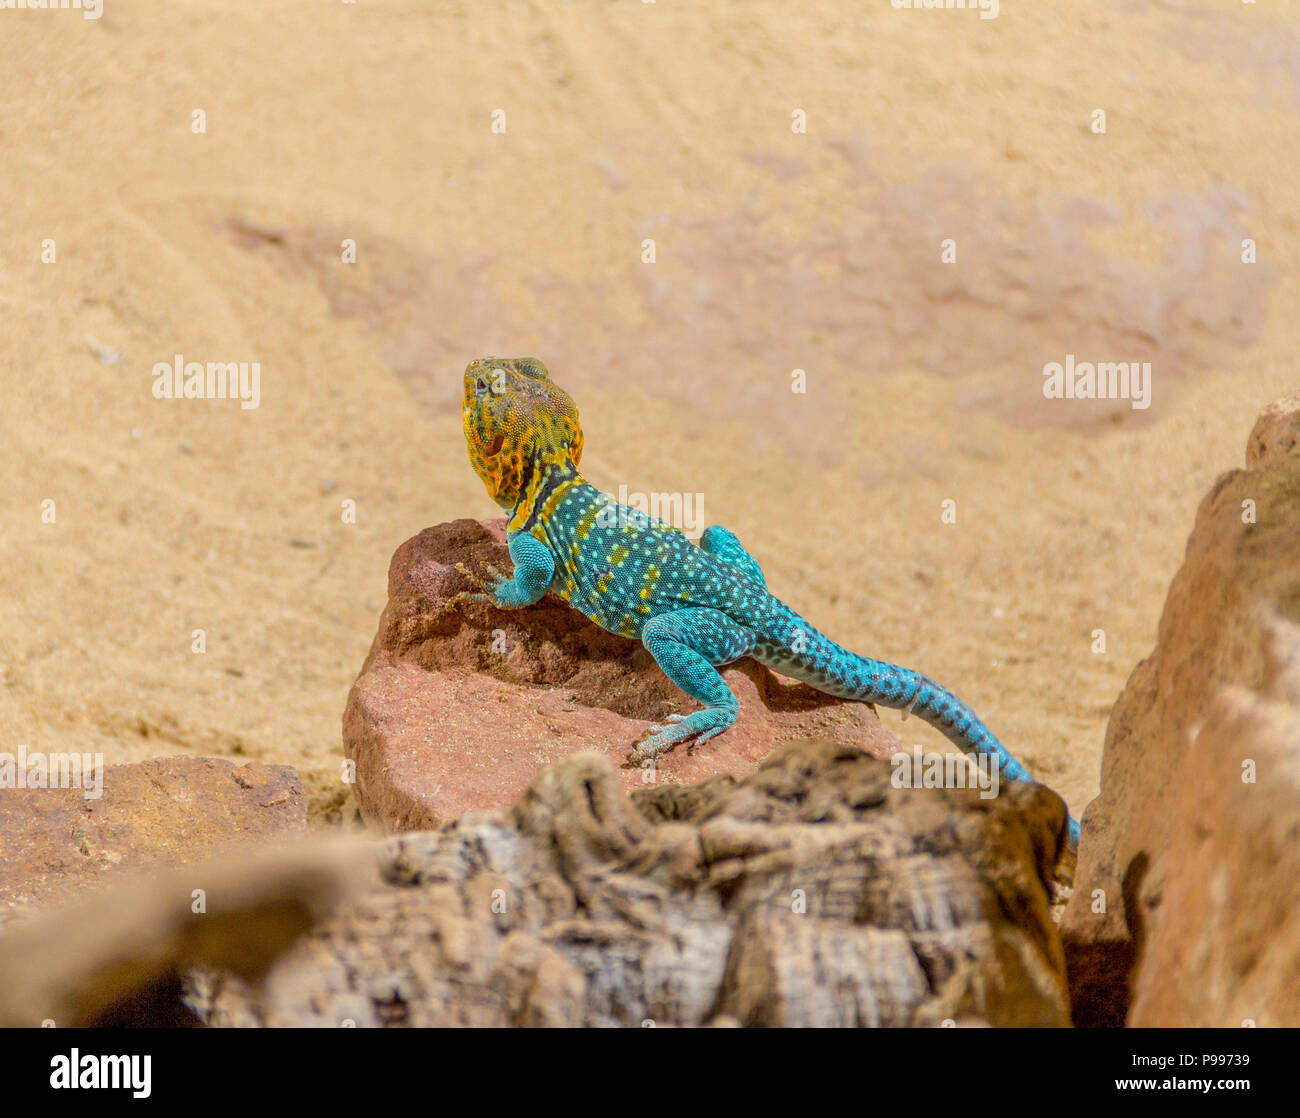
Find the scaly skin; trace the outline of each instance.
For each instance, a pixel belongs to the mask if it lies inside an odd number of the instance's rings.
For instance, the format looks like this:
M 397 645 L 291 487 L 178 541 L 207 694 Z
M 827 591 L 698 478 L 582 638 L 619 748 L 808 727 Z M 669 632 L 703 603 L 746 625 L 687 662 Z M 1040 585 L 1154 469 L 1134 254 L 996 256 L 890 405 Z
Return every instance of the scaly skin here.
M 733 725 L 739 705 L 715 667 L 748 656 L 834 696 L 912 711 L 966 751 L 994 756 L 1003 779 L 1033 779 L 965 704 L 936 682 L 910 669 L 860 656 L 832 642 L 767 590 L 762 570 L 730 531 L 714 526 L 703 533 L 698 548 L 678 528 L 621 504 L 585 481 L 578 469 L 584 442 L 575 404 L 536 359 L 484 358 L 470 363 L 465 372 L 463 422 L 470 460 L 493 500 L 510 513 L 507 531 L 514 572 L 511 578 L 490 567 L 488 580 L 461 568 L 484 592 L 458 595 L 512 609 L 534 604 L 550 589 L 605 630 L 642 641 L 669 678 L 706 709 L 669 718 L 631 753 L 634 762 L 665 752 L 683 740 L 705 741 Z M 1078 843 L 1078 823 L 1069 820 L 1070 845 Z

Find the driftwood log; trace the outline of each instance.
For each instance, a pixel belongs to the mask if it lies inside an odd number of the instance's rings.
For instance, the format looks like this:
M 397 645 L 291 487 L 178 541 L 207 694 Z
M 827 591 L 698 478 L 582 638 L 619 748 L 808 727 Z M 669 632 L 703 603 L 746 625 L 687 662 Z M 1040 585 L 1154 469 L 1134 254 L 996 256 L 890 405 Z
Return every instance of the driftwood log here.
M 1063 839 L 1064 805 L 1053 793 L 1036 785 L 1003 786 L 1000 796 L 985 801 L 974 790 L 894 789 L 890 764 L 853 748 L 813 739 L 781 747 L 744 781 L 721 775 L 695 786 L 665 785 L 626 794 L 610 761 L 598 754 L 578 754 L 546 768 L 510 809 L 469 814 L 437 831 L 405 834 L 382 844 L 375 887 L 296 942 L 258 983 L 210 967 L 190 972 L 186 1002 L 209 1025 L 604 1026 L 938 1026 L 946 1024 L 1045 1026 L 1070 1024 L 1062 947 L 1049 913 L 1050 882 Z

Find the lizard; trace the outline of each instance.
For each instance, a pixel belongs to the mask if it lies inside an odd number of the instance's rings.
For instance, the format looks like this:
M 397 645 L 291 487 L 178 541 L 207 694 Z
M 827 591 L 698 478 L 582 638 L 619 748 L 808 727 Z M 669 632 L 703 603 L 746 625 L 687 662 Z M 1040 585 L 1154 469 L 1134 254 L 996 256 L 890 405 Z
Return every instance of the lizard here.
M 704 530 L 697 545 L 677 527 L 617 501 L 587 481 L 579 471 L 584 439 L 576 405 L 537 358 L 471 360 L 464 373 L 462 422 L 470 463 L 493 501 L 507 513 L 507 544 L 514 567 L 511 576 L 486 563 L 486 577 L 456 565 L 478 590 L 456 594 L 448 604 L 481 600 L 503 609 L 520 609 L 538 602 L 550 590 L 605 630 L 640 641 L 671 681 L 704 707 L 689 714 L 672 714 L 630 753 L 629 763 L 643 762 L 691 739 L 696 746 L 728 729 L 737 719 L 738 701 L 716 668 L 748 656 L 783 675 L 835 696 L 915 713 L 968 753 L 987 754 L 995 761 L 1002 779 L 1030 782 L 1033 778 L 964 702 L 931 678 L 908 668 L 859 655 L 833 642 L 767 589 L 765 574 L 734 533 L 717 525 Z M 1077 846 L 1080 825 L 1069 817 L 1067 838 L 1072 849 Z

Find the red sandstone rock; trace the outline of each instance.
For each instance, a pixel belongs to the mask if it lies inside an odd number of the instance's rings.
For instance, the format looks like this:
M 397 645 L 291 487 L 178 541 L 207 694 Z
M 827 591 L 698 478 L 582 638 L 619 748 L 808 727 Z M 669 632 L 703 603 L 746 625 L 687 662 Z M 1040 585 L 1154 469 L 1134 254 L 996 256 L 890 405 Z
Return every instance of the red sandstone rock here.
M 1260 1027 L 1300 1025 L 1300 848 L 1296 840 L 1300 824 L 1300 627 L 1277 621 L 1267 649 L 1272 663 L 1264 689 L 1228 688 L 1219 694 L 1190 752 L 1172 811 L 1179 824 L 1170 835 L 1158 919 L 1152 920 L 1134 977 L 1129 1023 L 1139 1027 L 1211 1026 L 1237 1028 L 1250 1021 Z M 1242 780 L 1243 761 L 1252 765 L 1254 780 Z
M 1294 908 L 1300 882 L 1300 590 L 1300 393 L 1266 409 L 1249 438 L 1248 468 L 1223 475 L 1200 505 L 1183 566 L 1172 581 L 1153 654 L 1137 666 L 1112 712 L 1103 756 L 1102 791 L 1085 812 L 1074 891 L 1063 920 L 1076 1025 L 1240 1026 L 1247 1018 L 1261 1026 L 1300 1026 L 1300 921 Z
M 236 844 L 280 837 L 306 830 L 307 808 L 304 790 L 292 767 L 254 763 L 237 766 L 226 759 L 175 757 L 105 767 L 101 797 L 87 798 L 82 788 L 7 788 L 0 791 L 0 907 L 65 900 L 129 871 L 153 870 L 197 862 Z
M 364 815 L 391 831 L 433 828 L 470 810 L 505 807 L 515 800 L 545 765 L 579 751 L 597 750 L 621 766 L 644 731 L 670 713 L 697 709 L 697 705 L 669 682 L 639 642 L 606 633 L 553 595 L 526 609 L 505 612 L 477 602 L 447 611 L 446 600 L 471 586 L 454 564 L 481 571 L 486 561 L 510 571 L 503 521 L 485 523 L 464 519 L 427 529 L 398 548 L 390 565 L 388 602 L 368 657 L 351 691 L 343 721 L 344 751 L 356 763 L 357 797 Z M 719 773 L 742 778 L 778 743 L 815 734 L 858 746 L 877 757 L 889 757 L 899 746 L 867 705 L 842 701 L 779 677 L 748 659 L 722 672 L 741 703 L 734 727 L 694 749 L 678 747 L 659 759 L 656 773 L 620 768 L 620 779 L 628 791 L 647 786 L 645 781 L 696 783 Z

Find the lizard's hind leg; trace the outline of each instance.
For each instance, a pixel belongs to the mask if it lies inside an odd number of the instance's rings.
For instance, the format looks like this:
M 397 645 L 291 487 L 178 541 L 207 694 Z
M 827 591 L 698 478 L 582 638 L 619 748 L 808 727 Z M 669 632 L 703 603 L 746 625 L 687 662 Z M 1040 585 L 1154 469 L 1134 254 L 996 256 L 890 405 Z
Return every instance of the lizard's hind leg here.
M 630 754 L 631 762 L 639 762 L 671 749 L 677 742 L 694 737 L 698 745 L 734 724 L 738 711 L 737 700 L 714 666 L 740 659 L 751 651 L 757 639 L 753 631 L 737 623 L 720 611 L 703 607 L 693 607 L 655 616 L 647 622 L 642 633 L 643 643 L 670 680 L 692 697 L 705 704 L 705 709 L 683 716 L 671 716 Z
M 703 550 L 739 569 L 741 573 L 765 587 L 765 577 L 759 563 L 740 543 L 735 534 L 720 526 L 715 525 L 705 530 L 700 539 L 699 546 Z

